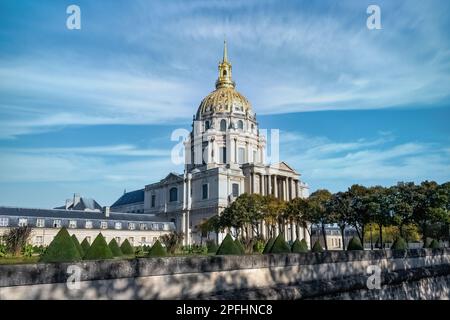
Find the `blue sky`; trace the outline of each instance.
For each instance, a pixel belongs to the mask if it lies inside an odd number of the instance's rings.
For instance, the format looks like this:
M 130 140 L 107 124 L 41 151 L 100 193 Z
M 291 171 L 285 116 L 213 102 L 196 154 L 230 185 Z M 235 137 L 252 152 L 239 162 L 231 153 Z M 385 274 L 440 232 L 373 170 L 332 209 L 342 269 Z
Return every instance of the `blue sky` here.
M 169 138 L 175 128 L 190 129 L 192 117 L 203 97 L 213 90 L 224 37 L 229 42 L 229 54 L 238 91 L 250 99 L 262 129 L 280 129 L 280 158 L 298 170 L 312 189 L 327 188 L 333 191 L 343 190 L 353 183 L 390 185 L 397 181 L 450 180 L 450 36 L 449 1 L 254 1 L 47 1 L 3 0 L 0 4 L 0 205 L 35 207 L 52 207 L 61 204 L 75 192 L 97 199 L 102 205 L 111 204 L 126 190 L 134 190 L 163 177 L 170 171 L 182 172 L 182 168 L 170 163 L 170 150 L 176 143 Z M 367 6 L 375 3 L 381 7 L 382 30 L 370 30 L 366 28 Z M 68 30 L 66 9 L 72 3 L 81 7 L 81 30 Z

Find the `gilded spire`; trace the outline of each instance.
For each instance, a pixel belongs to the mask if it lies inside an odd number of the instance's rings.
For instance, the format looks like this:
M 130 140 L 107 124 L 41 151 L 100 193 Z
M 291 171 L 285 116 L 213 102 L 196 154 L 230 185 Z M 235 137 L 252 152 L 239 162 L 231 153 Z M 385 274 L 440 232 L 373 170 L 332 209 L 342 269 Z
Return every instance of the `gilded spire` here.
M 225 39 L 224 41 L 223 58 L 222 62 L 220 62 L 218 67 L 219 71 L 219 76 L 216 82 L 216 88 L 230 87 L 233 88 L 235 87 L 235 83 L 232 80 L 232 68 L 231 64 L 228 60 L 227 43 Z
M 227 46 L 227 43 L 225 39 L 224 41 L 224 45 L 223 56 L 223 61 L 221 62 L 228 62 Z

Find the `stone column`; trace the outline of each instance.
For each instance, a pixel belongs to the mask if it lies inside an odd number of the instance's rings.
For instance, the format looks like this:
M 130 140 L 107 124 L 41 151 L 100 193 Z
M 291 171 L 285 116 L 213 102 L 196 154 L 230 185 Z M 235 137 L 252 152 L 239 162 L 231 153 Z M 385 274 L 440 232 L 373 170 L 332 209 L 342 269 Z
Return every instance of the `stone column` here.
M 265 240 L 266 238 L 266 227 L 265 222 L 263 219 L 261 223 L 262 229 L 262 235 Z
M 299 181 L 297 180 L 295 180 L 295 193 L 296 197 L 299 197 Z
M 267 176 L 268 180 L 268 190 L 267 194 L 269 195 L 272 195 L 272 176 L 270 175 Z
M 277 177 L 278 176 L 274 175 L 274 195 L 277 199 L 278 197 L 278 188 Z
M 184 212 L 182 213 L 181 222 L 181 229 L 180 231 L 184 233 L 183 241 L 183 245 L 187 245 L 187 240 L 185 230 L 186 232 L 186 212 Z
M 295 241 L 296 237 L 296 224 L 292 222 L 291 225 L 291 240 L 294 241 Z

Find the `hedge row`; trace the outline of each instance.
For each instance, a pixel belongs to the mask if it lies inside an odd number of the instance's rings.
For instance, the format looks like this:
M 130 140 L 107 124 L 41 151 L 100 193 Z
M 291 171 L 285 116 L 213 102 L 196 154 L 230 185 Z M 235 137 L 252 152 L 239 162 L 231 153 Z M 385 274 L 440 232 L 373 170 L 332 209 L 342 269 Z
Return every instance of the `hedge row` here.
M 134 249 L 126 238 L 120 247 L 115 239 L 112 239 L 108 244 L 103 236 L 100 232 L 91 245 L 86 238 L 80 244 L 75 235 L 70 236 L 66 228 L 64 226 L 57 234 L 41 256 L 39 261 L 48 263 L 53 262 L 71 262 L 83 260 L 90 260 L 111 259 L 115 257 L 120 257 L 128 255 L 134 255 Z M 156 241 L 149 251 L 148 256 L 166 256 L 166 250 L 159 241 Z

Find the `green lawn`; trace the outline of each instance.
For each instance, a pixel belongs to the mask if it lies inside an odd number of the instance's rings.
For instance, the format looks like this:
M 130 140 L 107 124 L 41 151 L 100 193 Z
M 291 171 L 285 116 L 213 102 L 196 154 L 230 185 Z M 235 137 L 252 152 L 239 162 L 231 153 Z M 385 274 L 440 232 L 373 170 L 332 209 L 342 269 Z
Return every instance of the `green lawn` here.
M 34 263 L 38 262 L 39 258 L 39 256 L 25 257 L 19 256 L 21 257 L 0 257 L 0 265 L 11 264 L 23 264 Z

